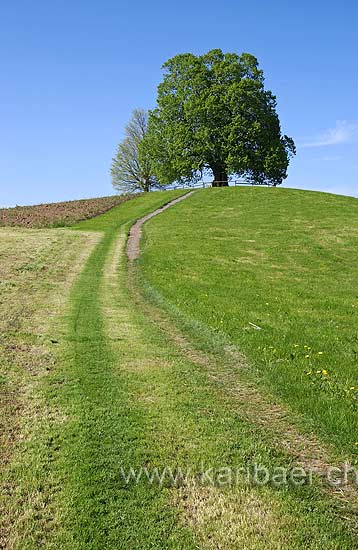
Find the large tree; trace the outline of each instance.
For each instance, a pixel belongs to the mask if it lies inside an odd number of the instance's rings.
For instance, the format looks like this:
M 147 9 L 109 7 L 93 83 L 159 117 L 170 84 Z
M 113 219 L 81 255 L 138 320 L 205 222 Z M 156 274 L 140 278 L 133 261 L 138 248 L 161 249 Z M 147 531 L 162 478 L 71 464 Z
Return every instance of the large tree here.
M 147 110 L 137 109 L 132 112 L 132 117 L 125 129 L 125 137 L 119 144 L 115 156 L 112 160 L 111 173 L 113 187 L 120 192 L 148 191 L 157 185 L 157 181 L 151 172 L 151 165 L 149 157 L 145 150 L 142 150 L 140 146 L 147 132 L 148 118 Z
M 143 143 L 143 149 L 150 155 L 153 172 L 162 184 L 177 181 L 197 181 L 208 171 L 213 173 L 213 186 L 227 186 L 230 175 L 242 176 L 249 182 L 279 185 L 286 177 L 290 157 L 296 153 L 293 139 L 281 134 L 279 118 L 276 112 L 276 97 L 264 87 L 264 77 L 255 57 L 249 54 L 222 53 L 218 48 L 200 56 L 188 53 L 175 56 L 163 65 L 165 72 L 163 81 L 158 87 L 157 107 L 149 114 L 148 132 Z

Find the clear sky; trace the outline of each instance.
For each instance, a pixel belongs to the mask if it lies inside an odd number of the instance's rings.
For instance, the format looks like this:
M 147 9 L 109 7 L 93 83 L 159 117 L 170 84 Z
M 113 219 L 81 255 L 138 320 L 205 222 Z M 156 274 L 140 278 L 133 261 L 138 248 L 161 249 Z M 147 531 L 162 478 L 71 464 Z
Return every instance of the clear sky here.
M 265 73 L 267 86 L 276 94 L 283 131 L 294 138 L 299 152 L 291 164 L 285 185 L 358 196 L 358 2 L 354 0 L 301 0 L 295 3 L 284 0 L 224 0 L 138 1 L 104 0 L 14 0 L 0 3 L 0 205 L 6 206 L 63 200 L 112 194 L 109 172 L 110 161 L 131 112 L 135 107 L 150 108 L 154 106 L 157 86 L 161 79 L 161 65 L 168 58 L 185 51 L 200 54 L 217 47 L 225 51 L 250 52 L 257 57 Z

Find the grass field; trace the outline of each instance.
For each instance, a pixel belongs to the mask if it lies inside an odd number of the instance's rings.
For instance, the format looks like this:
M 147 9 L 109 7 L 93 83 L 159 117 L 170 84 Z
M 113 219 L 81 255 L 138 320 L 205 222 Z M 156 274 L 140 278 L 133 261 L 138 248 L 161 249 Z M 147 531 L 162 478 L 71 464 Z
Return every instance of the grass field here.
M 32 528 L 41 533 L 39 540 L 45 537 L 48 522 L 50 527 L 53 508 L 46 506 L 49 502 L 50 488 L 43 490 L 50 474 L 51 448 L 46 438 L 50 430 L 49 425 L 58 412 L 45 401 L 42 394 L 47 378 L 57 366 L 57 350 L 59 339 L 59 318 L 64 314 L 71 286 L 81 270 L 97 240 L 97 235 L 56 229 L 51 231 L 14 228 L 0 228 L 0 235 L 0 402 L 0 468 L 1 472 L 0 517 L 0 548 L 19 548 L 34 547 Z
M 141 267 L 148 282 L 185 316 L 200 323 L 198 330 L 209 327 L 214 335 L 219 335 L 238 346 L 248 359 L 249 365 L 244 373 L 291 408 L 305 427 L 335 446 L 340 457 L 356 460 L 358 450 L 357 379 L 358 341 L 358 201 L 352 198 L 313 192 L 283 189 L 229 188 L 222 190 L 211 189 L 198 192 L 188 200 L 149 222 L 145 228 L 146 241 Z
M 82 220 L 88 219 L 101 214 L 134 196 L 126 195 L 115 195 L 111 196 L 91 199 L 86 199 L 54 203 L 50 203 L 31 206 L 18 206 L 11 208 L 0 208 L 0 226 L 17 226 L 30 228 L 51 227 L 62 227 L 72 225 Z
M 273 397 L 275 387 L 262 375 L 263 365 L 254 357 L 242 340 L 247 360 L 232 347 L 227 355 L 225 342 L 236 338 L 225 331 L 220 320 L 229 319 L 232 311 L 223 286 L 220 301 L 211 310 L 223 306 L 217 325 L 211 325 L 200 305 L 218 273 L 227 246 L 221 226 L 225 204 L 234 205 L 233 190 L 201 191 L 149 222 L 145 231 L 145 255 L 133 265 L 125 260 L 125 241 L 131 223 L 179 195 L 182 191 L 153 193 L 126 202 L 104 214 L 67 229 L 35 230 L 1 228 L 2 291 L 0 305 L 6 321 L 1 327 L 2 414 L 6 427 L 2 454 L 2 519 L 0 548 L 24 550 L 39 548 L 72 550 L 125 549 L 299 549 L 349 550 L 357 546 L 356 494 L 324 486 L 315 473 L 312 484 L 257 484 L 244 475 L 256 462 L 269 470 L 290 469 L 298 465 L 323 467 L 337 459 L 333 451 L 305 432 L 307 416 L 286 414 L 280 403 L 289 401 Z M 200 289 L 194 302 L 194 287 L 203 283 L 194 270 L 200 267 L 207 273 L 206 292 Z M 138 481 L 125 479 L 130 468 L 155 476 L 152 484 L 144 474 Z M 141 289 L 143 274 L 156 288 L 147 290 L 153 300 L 144 299 Z M 216 217 L 211 246 L 222 240 L 218 249 L 210 250 L 208 219 Z M 233 483 L 223 481 L 227 467 L 237 473 Z M 191 239 L 193 272 L 186 263 Z M 173 292 L 175 285 L 184 292 L 181 303 Z M 202 476 L 209 467 L 213 472 L 213 483 Z M 160 483 L 154 474 L 168 473 Z M 261 338 L 266 326 L 253 334 Z M 250 316 L 250 321 L 259 324 L 259 318 Z M 212 253 L 210 267 L 204 264 Z M 200 324 L 187 320 L 188 314 Z M 239 299 L 232 290 L 236 305 Z

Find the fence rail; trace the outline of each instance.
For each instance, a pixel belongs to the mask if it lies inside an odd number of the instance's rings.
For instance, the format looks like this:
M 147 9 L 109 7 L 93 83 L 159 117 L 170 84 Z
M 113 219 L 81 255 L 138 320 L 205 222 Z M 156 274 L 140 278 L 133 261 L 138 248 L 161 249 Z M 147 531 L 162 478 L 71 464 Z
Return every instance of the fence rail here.
M 206 188 L 211 187 L 213 183 L 212 181 L 202 181 L 204 182 L 189 183 L 185 183 L 171 184 L 167 186 L 163 186 L 162 189 L 170 190 L 171 189 L 184 189 L 189 188 L 187 189 Z M 229 181 L 215 182 L 221 184 L 221 183 L 228 184 L 228 186 L 239 186 L 243 185 L 260 186 L 267 186 L 269 187 L 273 185 L 262 183 L 256 183 L 250 182 L 243 180 L 233 180 Z

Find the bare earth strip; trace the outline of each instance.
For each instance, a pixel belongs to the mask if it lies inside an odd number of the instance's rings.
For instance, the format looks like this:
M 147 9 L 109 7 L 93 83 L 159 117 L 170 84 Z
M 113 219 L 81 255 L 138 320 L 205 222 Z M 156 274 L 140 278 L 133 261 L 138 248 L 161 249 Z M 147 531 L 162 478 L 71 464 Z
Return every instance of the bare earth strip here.
M 173 200 L 167 204 L 136 221 L 132 226 L 130 232 L 129 238 L 127 244 L 127 255 L 130 260 L 134 260 L 139 257 L 140 251 L 141 228 L 145 222 L 181 201 L 191 196 L 195 192 L 190 190 L 190 192 Z

